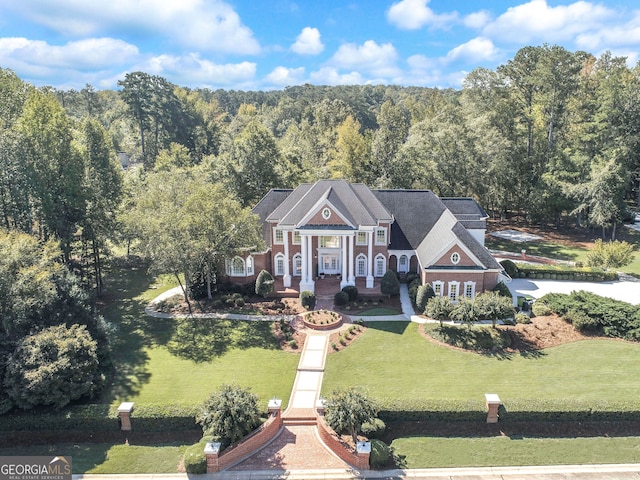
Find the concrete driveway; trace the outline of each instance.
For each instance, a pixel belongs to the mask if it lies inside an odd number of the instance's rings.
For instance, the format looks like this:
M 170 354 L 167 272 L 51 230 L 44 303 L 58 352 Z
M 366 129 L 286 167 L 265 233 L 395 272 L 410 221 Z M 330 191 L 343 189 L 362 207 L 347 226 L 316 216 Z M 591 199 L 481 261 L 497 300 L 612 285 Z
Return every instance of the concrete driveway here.
M 619 281 L 613 282 L 601 282 L 597 283 L 591 282 L 558 281 L 550 280 L 514 279 L 507 285 L 515 298 L 519 295 L 529 295 L 537 299 L 548 293 L 563 293 L 568 294 L 574 291 L 582 290 L 591 292 L 601 296 L 608 297 L 634 304 L 640 304 L 640 282 Z

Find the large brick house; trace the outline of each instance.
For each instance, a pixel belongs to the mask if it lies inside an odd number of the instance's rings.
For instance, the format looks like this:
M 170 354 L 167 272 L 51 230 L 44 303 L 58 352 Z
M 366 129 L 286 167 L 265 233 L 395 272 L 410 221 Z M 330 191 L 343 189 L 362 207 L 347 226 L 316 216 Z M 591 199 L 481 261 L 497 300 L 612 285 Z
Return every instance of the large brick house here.
M 365 290 L 377 288 L 375 280 L 390 269 L 402 275 L 411 272 L 419 274 L 423 283 L 430 283 L 437 294 L 450 296 L 454 301 L 462 295 L 470 297 L 495 286 L 502 268 L 484 246 L 487 215 L 474 199 L 468 198 L 440 198 L 428 190 L 373 190 L 363 184 L 352 184 L 342 180 L 321 180 L 312 184 L 303 184 L 294 189 L 273 189 L 252 209 L 262 222 L 266 251 L 240 255 L 227 260 L 226 273 L 234 283 L 246 283 L 254 279 L 261 269 L 267 269 L 285 288 L 314 291 L 316 283 L 326 276 L 339 277 L 341 287 L 348 285 L 364 285 Z

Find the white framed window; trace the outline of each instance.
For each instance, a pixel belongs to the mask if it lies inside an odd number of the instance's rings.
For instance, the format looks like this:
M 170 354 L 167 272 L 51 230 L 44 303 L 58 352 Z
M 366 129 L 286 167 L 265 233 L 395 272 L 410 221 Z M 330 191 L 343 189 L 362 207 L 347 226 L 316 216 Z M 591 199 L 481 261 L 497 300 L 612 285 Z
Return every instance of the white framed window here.
M 246 260 L 246 276 L 250 276 L 254 274 L 254 263 L 253 258 L 252 256 L 248 256 Z
M 297 245 L 301 244 L 301 236 L 299 231 L 294 231 L 293 234 L 293 239 L 292 243 Z
M 367 245 L 367 232 L 363 232 L 359 231 L 357 232 L 356 241 L 356 245 L 363 246 L 363 245 Z
M 302 257 L 300 253 L 294 255 L 293 260 L 293 275 L 296 276 L 301 276 L 302 274 Z
M 282 229 L 278 228 L 274 229 L 274 243 L 277 244 L 284 244 L 284 233 Z
M 363 254 L 359 254 L 356 259 L 356 276 L 359 277 L 366 277 L 367 275 L 367 257 Z
M 340 248 L 340 237 L 338 236 L 321 236 L 320 239 L 320 248 Z
M 444 282 L 440 281 L 433 281 L 432 284 L 433 289 L 436 296 L 443 296 Z
M 331 211 L 330 209 L 325 207 L 322 211 L 322 216 L 324 220 L 328 220 L 331 216 Z
M 376 228 L 375 239 L 375 245 L 387 245 L 386 237 L 387 239 L 386 231 L 387 233 L 386 228 L 378 228 L 377 230 Z
M 383 277 L 386 271 L 386 259 L 382 254 L 378 254 L 375 258 L 375 265 L 374 269 L 376 278 L 377 277 Z
M 241 276 L 245 276 L 245 265 L 244 261 L 241 257 L 237 256 L 231 259 L 228 263 L 227 268 L 227 273 L 229 276 L 233 276 L 237 277 Z
M 473 299 L 475 295 L 475 287 L 476 283 L 474 282 L 469 281 L 464 283 L 464 296 L 469 299 Z
M 283 276 L 284 274 L 285 268 L 285 260 L 284 256 L 280 253 L 275 256 L 274 261 L 274 267 L 275 275 L 279 276 Z
M 450 299 L 453 303 L 458 301 L 459 293 L 459 289 L 460 283 L 456 281 L 453 281 L 448 283 L 448 295 Z
M 457 252 L 453 252 L 450 257 L 451 263 L 455 265 L 457 265 L 460 261 L 460 254 Z

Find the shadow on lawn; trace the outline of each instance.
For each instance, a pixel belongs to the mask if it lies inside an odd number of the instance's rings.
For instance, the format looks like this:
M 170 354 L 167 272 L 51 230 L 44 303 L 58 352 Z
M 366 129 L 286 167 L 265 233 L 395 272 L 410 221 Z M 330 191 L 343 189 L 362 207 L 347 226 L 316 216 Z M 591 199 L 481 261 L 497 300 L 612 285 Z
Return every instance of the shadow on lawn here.
M 367 328 L 374 330 L 378 330 L 390 333 L 401 335 L 405 332 L 410 322 L 406 321 L 388 321 L 390 322 L 382 321 L 366 322 L 366 317 L 364 317 Z
M 279 348 L 279 343 L 274 335 L 272 322 L 246 321 L 236 320 L 201 318 L 193 317 L 178 320 L 176 330 L 167 345 L 169 352 L 179 357 L 191 360 L 198 363 L 209 361 L 224 354 L 230 349 L 234 348 L 245 349 L 252 348 L 275 349 Z

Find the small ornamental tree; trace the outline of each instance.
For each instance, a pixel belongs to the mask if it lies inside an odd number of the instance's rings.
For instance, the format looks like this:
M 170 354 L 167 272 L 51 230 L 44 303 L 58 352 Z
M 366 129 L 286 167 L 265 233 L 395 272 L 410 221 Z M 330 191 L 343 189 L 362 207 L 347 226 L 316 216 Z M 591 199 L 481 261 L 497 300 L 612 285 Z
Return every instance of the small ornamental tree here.
M 604 242 L 600 239 L 597 239 L 592 249 L 587 253 L 586 262 L 587 265 L 593 267 L 600 267 L 604 269 L 615 268 L 620 268 L 629 265 L 633 260 L 633 245 L 623 241 Z
M 476 309 L 474 300 L 469 299 L 465 297 L 458 300 L 458 302 L 454 307 L 450 315 L 451 319 L 455 320 L 467 325 L 470 330 L 472 326 L 478 319 L 478 315 Z
M 424 312 L 430 318 L 439 320 L 441 328 L 444 320 L 449 320 L 454 306 L 449 297 L 443 296 L 436 296 L 429 299 Z
M 387 270 L 382 279 L 381 284 L 381 292 L 389 296 L 390 297 L 399 294 L 400 290 L 400 283 L 395 273 L 391 270 Z
M 514 309 L 511 297 L 508 298 L 499 294 L 498 292 L 486 292 L 479 295 L 475 298 L 475 307 L 479 319 L 487 320 L 491 320 L 494 328 L 495 328 L 497 321 L 514 316 Z
M 355 444 L 357 441 L 357 434 L 361 429 L 363 424 L 374 421 L 378 411 L 376 405 L 364 393 L 352 387 L 351 388 L 334 391 L 325 401 L 325 418 L 329 426 L 335 431 L 340 434 L 350 434 Z
M 224 445 L 236 443 L 260 425 L 260 413 L 258 407 L 258 396 L 237 385 L 224 384 L 205 401 L 196 417 L 196 422 L 201 425 L 205 434 L 211 435 L 217 439 Z
M 306 290 L 301 292 L 299 296 L 302 306 L 308 310 L 314 310 L 316 303 L 316 297 L 314 293 L 308 290 Z
M 266 297 L 274 291 L 274 279 L 272 275 L 266 270 L 262 270 L 258 275 L 256 279 L 255 289 L 255 293 L 263 297 Z
M 4 385 L 7 393 L 18 408 L 29 409 L 38 405 L 53 405 L 59 408 L 63 407 L 72 401 L 95 393 L 101 385 L 102 381 L 98 368 L 97 342 L 92 338 L 85 326 L 73 325 L 68 328 L 65 324 L 46 328 L 32 335 L 25 336 L 18 344 L 14 352 L 9 355 Z
M 417 308 L 420 313 L 424 312 L 428 301 L 435 296 L 435 292 L 430 284 L 425 284 L 418 287 L 416 294 L 416 298 L 415 303 Z

